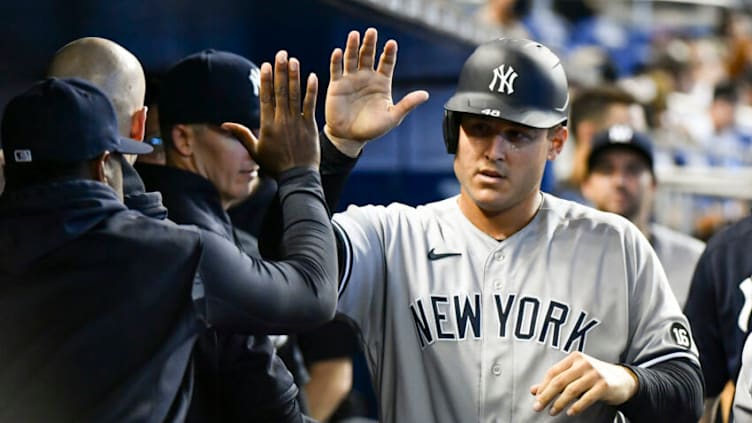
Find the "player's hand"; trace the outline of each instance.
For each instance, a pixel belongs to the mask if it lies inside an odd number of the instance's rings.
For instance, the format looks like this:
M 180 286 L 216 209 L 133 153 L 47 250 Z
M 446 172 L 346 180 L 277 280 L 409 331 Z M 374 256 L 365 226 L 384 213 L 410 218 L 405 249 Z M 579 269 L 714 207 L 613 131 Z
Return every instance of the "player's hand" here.
M 318 81 L 315 74 L 309 74 L 301 111 L 300 62 L 294 58 L 288 59 L 286 51 L 279 51 L 275 57 L 274 72 L 268 61 L 262 64 L 260 70 L 260 130 L 258 140 L 246 126 L 233 123 L 223 123 L 222 128 L 232 132 L 248 149 L 252 157 L 267 174 L 276 177 L 283 171 L 296 167 L 307 167 L 318 169 L 320 156 L 317 125 L 315 121 L 315 109 L 318 85 Z
M 361 46 L 360 35 L 357 31 L 351 31 L 348 35 L 344 52 L 337 47 L 332 53 L 330 63 L 330 81 L 327 91 L 325 105 L 325 132 L 341 152 L 352 157 L 356 157 L 366 142 L 383 135 L 400 123 L 410 111 L 428 99 L 428 93 L 424 91 L 412 91 L 396 104 L 392 103 L 392 78 L 397 56 L 397 43 L 393 40 L 387 41 L 379 60 L 377 68 L 374 70 L 377 36 L 377 30 L 369 27 L 364 34 Z
M 573 352 L 548 370 L 542 382 L 531 387 L 530 392 L 537 397 L 533 407 L 534 411 L 542 411 L 551 403 L 550 415 L 557 415 L 571 403 L 566 415 L 572 416 L 578 415 L 597 401 L 602 401 L 610 405 L 618 405 L 627 401 L 637 392 L 638 384 L 637 378 L 630 370 L 625 367 L 604 362 L 579 352 Z

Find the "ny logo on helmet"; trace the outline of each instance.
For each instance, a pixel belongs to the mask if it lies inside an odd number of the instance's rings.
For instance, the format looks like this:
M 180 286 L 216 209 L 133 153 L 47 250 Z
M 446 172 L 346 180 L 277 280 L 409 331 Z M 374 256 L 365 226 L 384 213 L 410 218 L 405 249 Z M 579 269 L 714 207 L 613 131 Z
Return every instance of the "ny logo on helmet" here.
M 257 68 L 251 68 L 248 78 L 251 83 L 252 83 L 253 87 L 254 95 L 257 96 L 259 95 L 260 79 L 260 70 Z
M 494 91 L 496 85 L 497 86 L 496 91 L 501 93 L 510 94 L 514 93 L 514 82 L 518 76 L 512 66 L 507 67 L 503 64 L 493 70 L 493 79 L 489 86 L 489 90 Z

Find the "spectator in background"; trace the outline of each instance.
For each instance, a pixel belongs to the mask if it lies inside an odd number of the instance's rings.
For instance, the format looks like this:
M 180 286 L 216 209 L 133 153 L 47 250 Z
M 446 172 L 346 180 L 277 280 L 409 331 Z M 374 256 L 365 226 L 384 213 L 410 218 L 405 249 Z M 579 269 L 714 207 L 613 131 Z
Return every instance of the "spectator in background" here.
M 684 306 L 695 266 L 704 248 L 704 243 L 694 238 L 653 222 L 652 217 L 653 204 L 657 183 L 655 175 L 652 142 L 647 135 L 634 132 L 629 126 L 617 125 L 599 133 L 593 138 L 593 145 L 587 160 L 587 174 L 582 185 L 582 191 L 586 199 L 600 210 L 618 214 L 628 219 L 638 227 L 651 243 L 667 275 L 669 283 L 680 306 Z
M 701 147 L 697 150 L 685 150 L 683 160 L 687 165 L 700 166 L 729 166 L 736 167 L 746 164 L 752 163 L 748 147 L 744 141 L 743 136 L 736 122 L 736 114 L 738 99 L 738 92 L 736 84 L 732 81 L 722 81 L 713 88 L 712 99 L 707 107 L 706 112 L 684 123 L 694 141 Z
M 728 48 L 726 60 L 726 69 L 730 78 L 735 79 L 740 77 L 752 64 L 752 17 L 745 13 L 738 13 L 739 11 L 729 8 L 722 11 L 723 15 L 719 27 L 722 36 Z
M 526 38 L 530 37 L 528 31 L 521 20 L 527 13 L 530 8 L 529 0 L 487 0 L 476 12 L 476 20 L 498 30 L 497 37 Z
M 619 124 L 625 124 L 638 129 L 644 129 L 645 125 L 644 113 L 642 108 L 630 94 L 623 90 L 609 86 L 598 86 L 581 90 L 572 101 L 569 123 L 570 137 L 574 137 L 574 142 L 566 142 L 562 157 L 554 163 L 558 181 L 554 194 L 562 198 L 587 204 L 587 200 L 582 196 L 581 187 L 587 172 L 587 160 L 590 153 L 593 136 L 608 127 Z M 564 166 L 560 166 L 559 162 L 563 162 Z

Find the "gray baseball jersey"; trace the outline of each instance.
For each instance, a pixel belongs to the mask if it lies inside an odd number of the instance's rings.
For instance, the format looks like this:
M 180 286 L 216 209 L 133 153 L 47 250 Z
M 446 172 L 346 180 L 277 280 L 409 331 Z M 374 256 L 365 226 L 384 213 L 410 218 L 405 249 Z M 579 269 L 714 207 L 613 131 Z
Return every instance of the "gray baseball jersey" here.
M 345 245 L 345 266 L 338 309 L 359 327 L 384 422 L 485 422 L 572 421 L 563 413 L 556 417 L 532 411 L 534 400 L 528 388 L 542 380 L 546 371 L 572 351 L 581 351 L 605 361 L 646 366 L 682 356 L 698 362 L 688 325 L 666 281 L 666 276 L 648 242 L 634 226 L 622 218 L 544 194 L 541 209 L 528 225 L 501 243 L 480 231 L 461 213 L 455 197 L 416 208 L 395 204 L 385 207 L 352 207 L 334 217 L 335 227 Z M 611 422 L 615 409 L 598 402 L 581 415 L 580 422 Z
M 653 223 L 650 228 L 652 239 L 651 243 L 666 273 L 670 285 L 682 310 L 684 308 L 695 267 L 705 247 L 705 243 L 697 239 L 664 226 Z

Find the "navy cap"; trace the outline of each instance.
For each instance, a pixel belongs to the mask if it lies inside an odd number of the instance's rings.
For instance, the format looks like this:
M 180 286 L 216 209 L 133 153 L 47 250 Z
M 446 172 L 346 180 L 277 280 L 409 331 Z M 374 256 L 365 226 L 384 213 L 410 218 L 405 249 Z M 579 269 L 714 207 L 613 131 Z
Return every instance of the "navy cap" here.
M 13 98 L 7 105 L 2 118 L 2 131 L 3 149 L 7 163 L 53 162 L 75 162 L 91 159 L 106 151 L 130 154 L 143 154 L 152 152 L 151 146 L 131 139 L 119 137 L 118 124 L 114 108 L 105 94 L 89 82 L 75 78 L 49 78 L 36 83 L 27 91 Z
M 205 50 L 186 57 L 170 68 L 163 78 L 160 91 L 159 108 L 160 124 L 164 129 L 174 124 L 205 123 L 219 125 L 225 122 L 236 122 L 251 128 L 258 128 L 260 124 L 260 107 L 259 98 L 260 70 L 254 63 L 239 55 L 225 51 Z
M 644 158 L 651 172 L 653 172 L 653 153 L 652 142 L 649 136 L 643 133 L 634 131 L 631 127 L 624 125 L 616 125 L 598 133 L 594 136 L 590 153 L 587 161 L 588 171 L 593 168 L 599 156 L 604 152 L 616 148 L 627 149 L 635 152 Z

